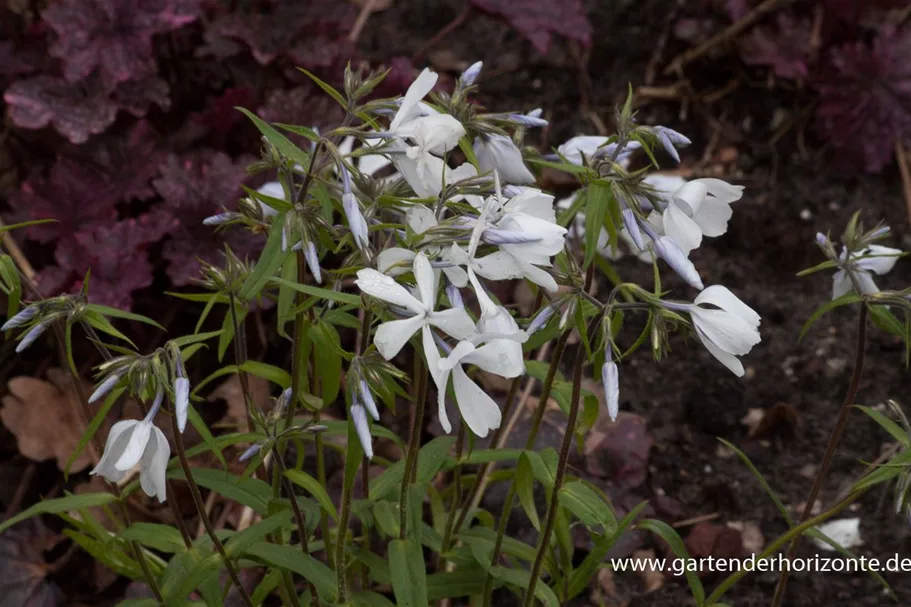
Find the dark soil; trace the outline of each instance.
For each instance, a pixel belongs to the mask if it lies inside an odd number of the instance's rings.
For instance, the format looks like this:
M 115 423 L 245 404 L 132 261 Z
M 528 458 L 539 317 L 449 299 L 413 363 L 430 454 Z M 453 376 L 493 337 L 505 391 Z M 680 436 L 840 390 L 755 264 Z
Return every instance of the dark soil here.
M 796 273 L 823 260 L 813 241 L 817 230 L 837 236 L 858 209 L 868 226 L 884 219 L 895 231 L 890 244 L 907 249 L 911 243 L 898 172 L 893 168 L 883 175 L 850 177 L 835 167 L 828 151 L 812 138 L 812 125 L 799 124 L 774 145 L 768 144 L 774 112 L 799 110 L 802 102 L 796 94 L 754 85 L 734 58 L 721 54 L 690 67 L 685 75 L 692 82 L 693 94 L 679 100 L 639 104 L 639 122 L 677 127 L 695 142 L 683 155 L 683 170 L 698 176 L 716 176 L 747 186 L 725 236 L 705 241 L 693 258 L 706 284 L 725 284 L 762 315 L 762 343 L 745 358 L 746 377 L 738 380 L 697 344 L 677 341 L 668 358 L 656 364 L 646 347 L 621 368 L 621 408 L 643 416 L 654 439 L 644 497 L 667 496 L 651 500 L 660 515 L 665 502 L 680 509 L 668 522 L 715 514 L 715 523 L 755 522 L 769 542 L 787 529 L 785 522 L 738 457 L 719 453 L 719 436 L 743 449 L 792 511 L 807 499 L 813 469 L 821 459 L 851 375 L 857 330 L 856 309 L 840 309 L 817 323 L 801 341 L 797 337 L 808 316 L 831 297 L 831 277 L 827 272 L 799 279 Z M 664 0 L 636 2 L 588 2 L 596 41 L 588 59 L 589 89 L 566 45 L 557 43 L 546 58 L 536 54 L 512 30 L 484 16 L 477 17 L 432 48 L 448 60 L 485 60 L 481 79 L 482 101 L 496 109 L 543 107 L 552 124 L 540 143 L 547 149 L 574 135 L 597 133 L 587 112 L 593 111 L 610 127 L 613 110 L 626 94 L 627 84 L 641 85 L 652 60 L 659 66 L 655 86 L 675 84 L 677 77 L 660 77 L 660 69 L 686 46 L 671 39 L 656 60 L 655 48 L 676 15 L 700 15 L 704 3 L 690 2 L 676 14 Z M 461 2 L 402 2 L 374 18 L 363 39 L 380 56 L 393 52 L 411 53 L 459 13 Z M 793 573 L 785 605 L 887 605 L 893 602 L 867 573 Z M 905 397 L 909 384 L 902 343 L 871 328 L 858 402 L 870 406 Z M 889 443 L 888 436 L 861 412 L 853 412 L 821 497 L 824 507 L 850 485 Z M 870 491 L 846 516 L 860 516 L 864 546 L 855 553 L 884 559 L 910 550 L 908 523 L 894 512 L 889 488 Z M 645 595 L 641 579 L 629 573 L 616 576 L 617 592 L 609 604 L 672 606 L 691 604 L 689 589 L 683 579 L 668 579 L 659 590 Z M 778 574 L 750 574 L 728 594 L 728 601 L 740 607 L 769 604 Z M 749 438 L 742 420 L 750 408 L 783 411 L 782 421 L 761 439 Z M 650 284 L 650 269 L 630 258 L 617 267 L 624 279 Z M 911 284 L 911 268 L 900 261 L 891 274 L 880 279 L 882 288 Z M 911 577 L 884 573 L 902 605 L 911 600 Z M 738 89 L 712 104 L 697 100 L 705 93 L 722 89 L 736 78 Z M 678 282 L 672 295 L 685 300 L 694 294 Z M 804 541 L 799 554 L 809 557 L 821 550 Z M 725 148 L 736 150 L 736 161 L 723 157 Z M 544 432 L 555 447 L 560 434 Z M 721 578 L 705 578 L 708 591 Z M 617 487 L 601 480 L 608 492 Z M 495 490 L 489 506 L 497 507 Z

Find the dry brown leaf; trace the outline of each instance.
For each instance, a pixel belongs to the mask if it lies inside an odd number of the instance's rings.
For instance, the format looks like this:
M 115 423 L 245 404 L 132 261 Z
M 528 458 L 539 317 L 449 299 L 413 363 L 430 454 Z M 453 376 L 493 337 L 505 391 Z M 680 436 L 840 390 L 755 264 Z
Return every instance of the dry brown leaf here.
M 208 397 L 208 401 L 224 400 L 227 404 L 227 409 L 225 420 L 239 425 L 242 429 L 246 427 L 246 404 L 239 376 L 235 374 L 230 376 L 211 392 Z M 272 404 L 270 383 L 266 379 L 248 374 L 248 384 L 254 405 L 265 411 L 271 409 Z
M 743 546 L 746 554 L 757 554 L 761 552 L 765 545 L 765 538 L 757 524 L 750 521 L 745 522 L 737 521 L 727 522 L 727 526 L 740 532 Z
M 646 560 L 638 574 L 643 581 L 645 589 L 645 593 L 650 593 L 662 588 L 664 581 L 664 577 L 662 573 L 649 566 L 657 556 L 652 549 L 646 550 L 638 550 L 634 552 L 631 558 L 635 560 Z
M 16 437 L 19 450 L 24 456 L 36 461 L 56 459 L 58 468 L 63 470 L 68 459 L 78 444 L 85 428 L 78 396 L 71 388 L 68 374 L 60 369 L 50 369 L 47 374 L 50 381 L 25 376 L 15 377 L 8 382 L 9 394 L 3 397 L 0 418 L 5 426 Z M 92 462 L 89 452 L 85 449 L 70 468 L 72 472 L 82 471 Z M 85 384 L 88 391 L 92 387 Z

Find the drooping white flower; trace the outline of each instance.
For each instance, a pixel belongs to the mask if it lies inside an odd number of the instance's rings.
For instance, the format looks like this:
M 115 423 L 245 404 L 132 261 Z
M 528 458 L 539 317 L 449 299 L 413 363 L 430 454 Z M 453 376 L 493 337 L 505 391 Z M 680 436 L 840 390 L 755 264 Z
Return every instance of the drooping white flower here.
M 457 404 L 463 419 L 473 433 L 484 438 L 490 431 L 499 427 L 502 415 L 496 402 L 465 373 L 463 365 L 474 365 L 486 371 L 509 379 L 522 375 L 525 371 L 521 344 L 528 339 L 526 333 L 519 329 L 515 321 L 506 309 L 495 305 L 470 269 L 470 277 L 481 306 L 482 314 L 478 324 L 478 333 L 459 343 L 446 358 L 438 361 L 436 372 L 431 374 L 438 388 L 438 412 L 441 425 L 447 433 L 452 430 L 445 406 L 446 387 L 451 375 Z M 439 356 L 436 346 L 432 341 L 428 344 L 425 340 L 425 351 L 433 351 L 428 358 L 428 364 L 432 363 L 433 356 Z
M 731 185 L 719 179 L 705 178 L 689 181 L 677 190 L 669 199 L 667 207 L 661 217 L 661 225 L 664 234 L 672 238 L 686 255 L 700 246 L 703 236 L 712 237 L 720 236 L 726 232 L 728 222 L 732 215 L 731 204 L 742 197 L 743 187 Z
M 879 289 L 873 280 L 872 273 L 882 275 L 888 273 L 894 266 L 902 251 L 898 249 L 877 245 L 869 245 L 868 247 L 852 254 L 849 262 L 845 263 L 847 256 L 847 251 L 844 247 L 838 259 L 845 265 L 833 275 L 833 286 L 832 299 L 836 299 L 855 289 L 855 281 L 862 294 L 867 295 L 878 293 Z
M 703 290 L 695 299 L 693 304 L 673 304 L 665 301 L 665 306 L 673 310 L 689 313 L 697 336 L 710 353 L 737 376 L 742 378 L 744 370 L 738 356 L 747 354 L 761 339 L 758 329 L 761 321 L 760 316 L 725 287 L 718 285 L 713 285 Z M 706 308 L 701 304 L 710 304 L 715 308 Z
M 473 149 L 478 161 L 481 172 L 496 171 L 504 183 L 524 185 L 534 183 L 535 179 L 534 175 L 529 171 L 524 162 L 521 150 L 513 143 L 512 138 L 497 134 L 479 136 L 474 140 Z
M 434 311 L 436 295 L 436 283 L 433 270 L 425 254 L 421 252 L 416 255 L 413 265 L 413 271 L 417 284 L 416 297 L 391 277 L 369 268 L 358 271 L 355 283 L 365 293 L 403 309 L 406 314 L 411 314 L 408 318 L 386 322 L 378 327 L 373 341 L 381 355 L 387 360 L 392 359 L 418 330 L 422 330 L 429 337 L 431 325 L 458 339 L 462 339 L 474 333 L 474 323 L 463 308 L 456 308 L 440 311 Z
M 601 136 L 575 136 L 557 148 L 558 153 L 571 163 L 578 165 L 583 165 L 583 157 L 590 158 L 597 154 L 609 157 L 616 151 L 617 143 L 607 144 L 609 138 Z M 624 164 L 635 150 L 641 148 L 641 144 L 635 141 L 627 143 L 618 155 L 617 162 Z
M 166 499 L 166 470 L 170 454 L 170 448 L 167 440 L 162 431 L 153 424 L 153 420 L 160 407 L 163 396 L 163 390 L 156 395 L 155 402 L 143 420 L 125 420 L 118 422 L 112 426 L 106 442 L 103 455 L 97 466 L 91 471 L 91 475 L 101 475 L 110 482 L 116 483 L 123 479 L 127 472 L 139 463 L 140 466 L 140 485 L 144 492 L 151 497 L 157 497 L 162 504 Z

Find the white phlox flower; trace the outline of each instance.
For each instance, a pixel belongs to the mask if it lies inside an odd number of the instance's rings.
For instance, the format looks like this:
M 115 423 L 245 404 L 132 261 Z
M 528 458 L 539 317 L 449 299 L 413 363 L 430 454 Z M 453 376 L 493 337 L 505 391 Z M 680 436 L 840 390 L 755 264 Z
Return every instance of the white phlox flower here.
M 535 177 L 525 165 L 521 151 L 510 137 L 497 134 L 490 134 L 477 137 L 474 142 L 473 149 L 482 172 L 496 171 L 504 183 L 521 185 L 535 183 Z
M 162 504 L 166 499 L 166 470 L 170 455 L 170 448 L 167 440 L 162 431 L 154 425 L 152 421 L 160 408 L 164 393 L 160 390 L 149 412 L 143 420 L 124 420 L 114 424 L 109 433 L 101 460 L 90 474 L 103 476 L 108 482 L 116 483 L 122 480 L 128 471 L 138 464 L 140 465 L 140 485 L 144 492 L 151 497 L 157 497 Z
M 380 252 L 377 257 L 377 270 L 384 274 L 395 277 L 406 273 L 410 270 L 417 253 L 411 250 L 399 247 L 390 247 Z M 467 285 L 467 275 L 464 269 L 458 266 L 450 254 L 451 250 L 438 247 L 428 247 L 423 250 L 430 256 L 438 256 L 442 271 L 450 282 L 462 288 Z M 408 208 L 405 214 L 406 223 L 416 235 L 421 235 L 440 224 L 431 209 L 421 204 L 415 204 Z
M 686 255 L 700 246 L 703 236 L 714 237 L 723 235 L 727 230 L 727 224 L 732 215 L 731 204 L 742 197 L 743 186 L 735 186 L 718 179 L 705 178 L 689 181 L 674 192 L 668 201 L 667 207 L 660 216 L 660 231 L 672 238 Z M 656 212 L 650 218 L 651 223 L 658 224 Z
M 903 254 L 902 250 L 878 245 L 870 245 L 866 248 L 852 254 L 850 261 L 846 263 L 847 251 L 844 247 L 838 259 L 844 264 L 833 276 L 833 286 L 832 299 L 836 299 L 855 289 L 855 281 L 862 294 L 867 295 L 878 293 L 879 289 L 872 278 L 873 273 L 881 275 L 888 273 L 894 266 L 898 258 Z
M 693 304 L 665 304 L 669 309 L 689 313 L 697 336 L 710 353 L 737 376 L 742 377 L 745 370 L 737 356 L 746 354 L 762 340 L 758 330 L 761 321 L 760 316 L 725 287 L 718 285 L 713 285 L 703 290 L 695 299 Z M 705 303 L 715 307 L 711 308 L 704 307 Z
M 439 311 L 434 310 L 437 287 L 433 269 L 425 254 L 421 252 L 416 255 L 413 264 L 413 271 L 417 285 L 415 296 L 391 277 L 369 268 L 358 271 L 356 283 L 362 292 L 398 307 L 409 317 L 399 320 L 389 321 L 380 325 L 375 333 L 374 342 L 381 355 L 387 360 L 392 359 L 418 330 L 423 330 L 425 340 L 432 337 L 430 330 L 431 325 L 457 339 L 462 339 L 474 333 L 475 325 L 463 307 Z
M 445 359 L 437 360 L 436 371 L 431 374 L 438 388 L 438 412 L 441 425 L 448 434 L 452 428 L 446 410 L 445 400 L 447 384 L 451 375 L 457 405 L 464 421 L 475 435 L 482 437 L 500 426 L 502 415 L 498 404 L 466 374 L 463 365 L 474 365 L 487 372 L 496 374 L 508 379 L 524 374 L 525 368 L 521 344 L 527 340 L 527 334 L 519 329 L 515 321 L 505 308 L 495 305 L 470 269 L 469 274 L 483 312 L 478 323 L 478 333 L 460 342 Z M 425 342 L 428 364 L 433 369 L 434 358 L 439 359 L 438 351 L 431 338 L 430 343 Z
M 577 136 L 570 139 L 558 147 L 558 153 L 571 163 L 578 165 L 583 165 L 583 157 L 590 158 L 596 154 L 610 157 L 616 150 L 617 143 L 608 144 L 608 137 L 600 136 Z M 641 144 L 635 141 L 627 143 L 618 155 L 617 162 L 624 165 L 628 164 L 629 156 L 636 150 L 641 148 Z

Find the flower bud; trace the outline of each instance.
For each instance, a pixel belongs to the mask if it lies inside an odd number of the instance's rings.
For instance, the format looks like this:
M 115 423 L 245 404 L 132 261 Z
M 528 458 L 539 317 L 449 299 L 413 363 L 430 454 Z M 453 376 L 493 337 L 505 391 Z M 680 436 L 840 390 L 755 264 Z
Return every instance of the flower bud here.
M 177 377 L 174 382 L 175 402 L 174 400 L 175 413 L 179 430 L 182 434 L 186 426 L 188 413 L 190 384 L 188 378 L 184 377 Z
M 350 415 L 352 420 L 359 440 L 363 448 L 365 456 L 371 460 L 373 456 L 373 450 L 369 424 L 364 406 L 359 403 L 353 403 L 350 408 Z
M 308 241 L 304 247 L 304 254 L 306 262 L 315 280 L 318 284 L 322 284 L 321 271 L 316 246 L 312 241 Z
M 358 384 L 358 390 L 362 403 L 363 401 L 364 406 L 374 420 L 378 421 L 380 417 L 374 397 L 370 391 L 369 386 L 366 380 L 361 379 Z
M 508 121 L 521 126 L 529 128 L 544 127 L 549 124 L 547 120 L 538 117 L 537 115 L 533 116 L 529 114 L 516 114 L 506 114 L 503 118 Z
M 645 249 L 645 244 L 642 237 L 637 218 L 633 210 L 627 207 L 622 210 L 621 213 L 622 220 L 630 237 L 638 249 L 643 250 Z
M 467 87 L 473 85 L 479 74 L 483 66 L 483 61 L 478 61 L 469 66 L 462 74 L 460 78 L 463 87 Z
M 16 353 L 20 353 L 29 346 L 36 341 L 39 336 L 43 334 L 49 324 L 49 321 L 45 321 L 37 324 L 30 329 L 25 335 L 15 349 Z
M 109 375 L 93 392 L 89 397 L 87 402 L 91 404 L 106 396 L 120 380 L 122 375 L 116 372 L 115 374 Z
M 555 312 L 555 307 L 552 305 L 548 305 L 539 312 L 532 320 L 527 329 L 527 333 L 530 335 L 542 329 L 548 322 Z
M 26 324 L 36 317 L 42 308 L 37 304 L 33 304 L 23 309 L 5 322 L 0 329 L 0 331 L 6 331 L 12 329 L 17 328 Z
M 691 286 L 700 290 L 704 290 L 704 285 L 694 265 L 676 243 L 669 236 L 660 236 L 654 243 L 655 253 L 667 262 L 669 266 Z
M 224 212 L 205 218 L 202 223 L 207 226 L 215 226 L 224 224 L 240 217 L 240 213 L 228 212 Z
M 508 230 L 502 230 L 495 228 L 487 228 L 482 233 L 482 240 L 486 243 L 494 245 L 513 244 L 520 244 L 536 242 L 540 242 L 542 237 L 527 233 Z
M 262 443 L 255 443 L 249 447 L 242 453 L 238 459 L 238 461 L 242 462 L 246 462 L 259 452 L 262 448 Z
M 605 396 L 605 400 L 611 420 L 615 422 L 619 411 L 619 389 L 618 366 L 613 361 L 608 361 L 603 364 L 601 373 Z M 609 345 L 606 350 L 611 350 Z

